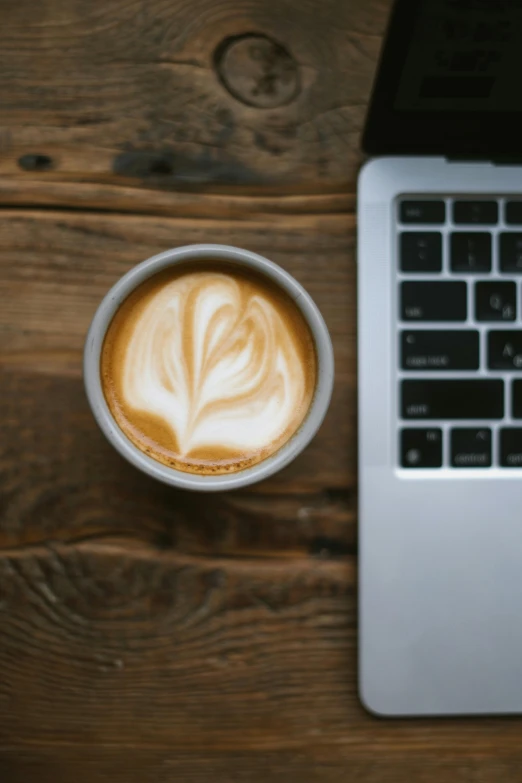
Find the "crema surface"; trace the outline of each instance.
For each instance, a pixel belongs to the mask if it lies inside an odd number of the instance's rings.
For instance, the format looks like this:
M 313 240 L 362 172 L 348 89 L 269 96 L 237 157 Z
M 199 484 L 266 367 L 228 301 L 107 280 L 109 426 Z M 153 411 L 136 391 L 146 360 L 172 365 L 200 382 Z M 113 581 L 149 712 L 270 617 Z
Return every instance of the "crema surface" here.
M 104 393 L 110 409 L 120 428 L 140 449 L 162 463 L 190 473 L 212 474 L 239 471 L 264 459 L 279 449 L 300 427 L 312 402 L 318 365 L 312 335 L 298 308 L 286 294 L 263 278 L 228 265 L 191 265 L 185 268 L 173 267 L 139 286 L 121 306 L 109 327 L 103 346 L 101 364 Z

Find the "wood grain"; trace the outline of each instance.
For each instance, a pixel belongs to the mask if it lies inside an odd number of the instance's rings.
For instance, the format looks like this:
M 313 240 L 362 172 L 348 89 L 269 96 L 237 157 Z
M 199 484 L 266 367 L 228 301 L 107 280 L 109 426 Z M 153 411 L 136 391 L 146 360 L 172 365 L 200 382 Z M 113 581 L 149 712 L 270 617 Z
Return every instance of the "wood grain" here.
M 250 560 L 212 561 L 144 548 L 137 552 L 89 543 L 73 547 L 47 546 L 4 557 L 0 563 L 2 637 L 0 641 L 0 667 L 7 680 L 0 688 L 0 721 L 4 745 L 27 742 L 102 744 L 113 741 L 126 746 L 170 745 L 177 748 L 213 747 L 257 749 L 299 744 L 320 726 L 328 743 L 329 728 L 337 735 L 343 724 L 347 697 L 355 707 L 353 674 L 342 663 L 342 656 L 355 642 L 353 606 L 345 599 L 353 587 L 353 569 L 346 563 L 298 560 L 290 573 L 284 562 L 259 561 L 253 570 Z M 310 682 L 308 672 L 317 667 L 322 671 Z M 303 654 L 308 664 L 298 665 Z
M 21 177 L 5 177 L 0 180 L 0 207 L 49 208 L 100 212 L 163 216 L 183 218 L 207 218 L 217 220 L 269 220 L 275 224 L 291 215 L 347 214 L 354 213 L 355 195 L 345 190 L 313 194 L 296 194 L 281 193 L 273 195 L 241 195 L 230 192 L 215 193 L 190 190 L 170 190 L 145 184 L 141 187 L 132 187 L 119 184 L 59 181 Z
M 410 753 L 406 747 L 393 752 L 352 753 L 343 760 L 333 751 L 318 759 L 302 749 L 239 752 L 235 750 L 196 752 L 171 750 L 167 748 L 141 749 L 98 748 L 92 751 L 62 745 L 54 748 L 44 746 L 5 750 L 0 759 L 0 774 L 10 783 L 25 783 L 34 779 L 44 783 L 70 783 L 72 769 L 75 783 L 126 783 L 130 780 L 140 781 L 153 780 L 157 783 L 189 782 L 210 779 L 216 783 L 263 780 L 267 783 L 276 783 L 291 778 L 309 783 L 345 783 L 352 780 L 364 783 L 394 783 L 405 780 L 415 783 L 434 783 L 449 780 L 453 783 L 474 783 L 478 781 L 520 781 L 520 756 L 516 751 L 484 756 L 476 746 L 467 754 L 443 753 L 426 749 L 419 753 Z M 127 761 L 130 753 L 133 761 L 131 772 Z
M 314 190 L 340 185 L 353 187 L 359 157 L 358 144 L 380 41 L 391 0 L 330 0 L 297 2 L 293 0 L 238 0 L 178 0 L 168 3 L 157 0 L 107 0 L 88 4 L 64 0 L 0 0 L 0 71 L 2 75 L 2 109 L 0 117 L 0 175 L 24 175 L 18 160 L 37 169 L 45 179 L 69 178 L 102 182 L 126 179 L 151 181 L 159 186 L 202 185 L 213 189 L 231 185 L 249 188 L 303 187 Z M 215 69 L 215 53 L 226 40 L 255 33 L 269 38 L 287 49 L 299 72 L 300 91 L 288 105 L 264 109 L 241 102 L 224 87 Z
M 297 560 L 290 570 L 285 562 L 196 558 L 146 547 L 138 551 L 86 542 L 80 545 L 35 547 L 6 555 L 0 563 L 0 670 L 4 673 L 0 688 L 1 762 L 17 781 L 22 772 L 40 768 L 50 781 L 53 771 L 63 780 L 105 780 L 114 769 L 115 779 L 141 780 L 160 768 L 164 780 L 201 779 L 295 779 L 340 780 L 342 775 L 362 781 L 436 781 L 453 769 L 456 780 L 501 779 L 481 776 L 513 772 L 522 760 L 518 720 L 442 721 L 377 721 L 363 710 L 356 696 L 354 561 Z M 89 754 L 86 768 L 76 769 Z

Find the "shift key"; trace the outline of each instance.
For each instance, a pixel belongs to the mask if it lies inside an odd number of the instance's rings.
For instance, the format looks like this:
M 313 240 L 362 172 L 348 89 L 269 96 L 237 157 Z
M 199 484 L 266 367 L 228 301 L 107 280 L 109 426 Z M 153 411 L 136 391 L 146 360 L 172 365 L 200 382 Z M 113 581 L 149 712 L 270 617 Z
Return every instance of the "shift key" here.
M 448 322 L 452 321 L 459 322 L 465 321 L 467 317 L 467 284 L 462 281 L 452 281 L 448 282 L 438 281 L 425 282 L 421 281 L 408 281 L 401 284 L 401 309 L 402 319 L 406 321 L 429 321 Z
M 504 415 L 504 381 L 496 379 L 449 380 L 406 380 L 402 382 L 401 409 L 403 419 L 446 419 L 463 420 L 502 419 Z

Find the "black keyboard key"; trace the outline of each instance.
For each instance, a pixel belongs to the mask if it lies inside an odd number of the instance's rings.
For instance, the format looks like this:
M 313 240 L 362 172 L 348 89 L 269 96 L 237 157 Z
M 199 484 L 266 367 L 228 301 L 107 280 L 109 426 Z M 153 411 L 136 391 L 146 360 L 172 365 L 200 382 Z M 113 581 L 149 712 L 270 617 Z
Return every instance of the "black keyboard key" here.
M 479 331 L 453 330 L 455 331 L 430 329 L 421 331 L 403 331 L 401 335 L 401 364 L 403 370 L 477 370 L 479 366 Z
M 442 237 L 440 233 L 436 232 L 405 232 L 400 235 L 400 267 L 403 272 L 440 272 L 442 269 Z
M 500 463 L 502 467 L 522 468 L 522 428 L 506 428 L 500 430 Z
M 403 223 L 430 224 L 440 224 L 445 222 L 445 203 L 441 200 L 405 200 L 400 202 L 399 215 L 399 220 Z
M 488 333 L 488 367 L 493 370 L 522 371 L 522 331 L 516 330 L 511 330 L 499 331 L 495 330 Z
M 498 223 L 498 205 L 496 201 L 480 201 L 462 200 L 460 201 L 455 201 L 453 205 L 453 222 L 456 224 L 485 224 L 492 225 Z
M 401 409 L 402 417 L 406 419 L 454 419 L 458 420 L 473 419 L 502 419 L 504 414 L 504 384 L 502 380 L 490 379 L 456 380 L 438 380 L 406 380 L 402 382 L 402 394 Z
M 516 318 L 517 304 L 517 291 L 516 284 L 512 282 L 496 281 L 489 281 L 485 282 L 478 282 L 475 286 L 475 316 L 478 321 L 514 321 Z
M 437 428 L 432 429 L 404 429 L 401 433 L 401 465 L 406 468 L 438 468 L 442 466 L 442 430 Z
M 462 281 L 453 281 L 449 282 L 435 281 L 425 282 L 407 282 L 401 283 L 401 311 L 402 319 L 408 321 L 465 321 L 467 317 L 467 284 Z
M 500 233 L 499 239 L 500 268 L 502 272 L 509 273 L 522 274 L 522 233 L 514 232 L 508 233 Z
M 491 271 L 491 235 L 486 232 L 455 232 L 451 234 L 451 246 L 450 256 L 451 270 L 454 272 L 467 273 L 487 273 Z
M 518 419 L 522 419 L 522 380 L 514 380 L 512 384 L 512 414 L 513 418 Z
M 522 225 L 522 201 L 510 201 L 506 203 L 505 214 L 505 220 L 507 224 L 514 225 Z
M 491 467 L 492 461 L 492 441 L 490 429 L 458 428 L 451 431 L 451 463 L 454 468 L 484 468 Z

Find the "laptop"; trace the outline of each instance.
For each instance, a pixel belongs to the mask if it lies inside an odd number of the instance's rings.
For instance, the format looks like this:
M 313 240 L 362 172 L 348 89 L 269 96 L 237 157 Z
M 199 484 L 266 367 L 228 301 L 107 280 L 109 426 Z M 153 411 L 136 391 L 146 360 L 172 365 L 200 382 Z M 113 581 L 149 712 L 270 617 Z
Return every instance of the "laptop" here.
M 371 712 L 385 716 L 522 713 L 522 0 L 399 0 L 393 7 L 364 133 L 363 146 L 370 158 L 361 171 L 358 188 L 359 478 L 360 493 L 359 678 L 361 700 Z

